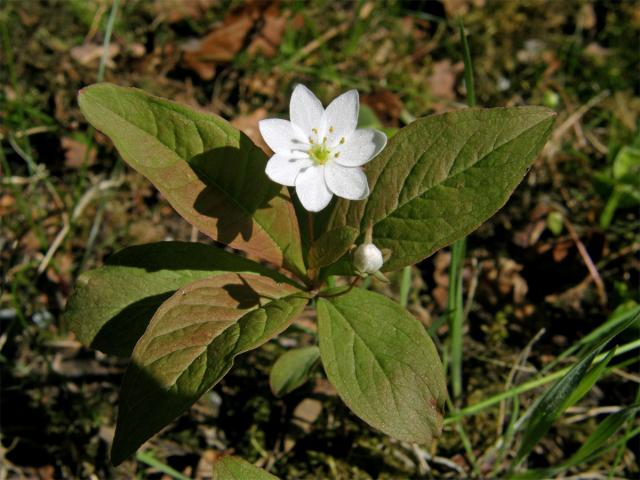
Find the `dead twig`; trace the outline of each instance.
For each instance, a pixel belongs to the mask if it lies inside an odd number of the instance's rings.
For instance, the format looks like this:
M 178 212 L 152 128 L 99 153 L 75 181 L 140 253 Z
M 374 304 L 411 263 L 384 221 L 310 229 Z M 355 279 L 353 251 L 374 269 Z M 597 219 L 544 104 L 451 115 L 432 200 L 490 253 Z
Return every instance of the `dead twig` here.
M 605 286 L 596 266 L 590 256 L 585 246 L 581 240 L 572 224 L 565 215 L 564 219 L 564 223 L 582 258 L 588 270 L 590 275 L 594 282 L 598 293 L 601 305 L 605 306 L 607 302 L 607 298 Z

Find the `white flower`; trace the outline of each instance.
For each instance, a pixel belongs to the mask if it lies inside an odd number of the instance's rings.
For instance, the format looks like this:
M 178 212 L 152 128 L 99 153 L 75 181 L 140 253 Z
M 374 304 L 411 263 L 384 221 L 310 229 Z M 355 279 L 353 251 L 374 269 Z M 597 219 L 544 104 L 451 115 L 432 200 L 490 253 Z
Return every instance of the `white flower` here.
M 297 195 L 305 209 L 316 212 L 326 207 L 334 194 L 350 200 L 361 200 L 368 196 L 369 188 L 365 174 L 360 167 L 368 162 L 384 148 L 387 139 L 384 133 L 371 129 L 356 129 L 359 110 L 358 91 L 351 90 L 334 99 L 325 110 L 320 102 L 311 91 L 302 85 L 296 85 L 290 100 L 290 121 L 278 119 L 260 120 L 259 127 L 264 140 L 275 153 L 270 159 L 266 167 L 266 173 L 272 180 L 283 185 L 295 187 Z
M 379 271 L 384 262 L 383 253 L 372 243 L 363 243 L 355 250 L 353 264 L 357 271 L 361 273 L 373 274 Z

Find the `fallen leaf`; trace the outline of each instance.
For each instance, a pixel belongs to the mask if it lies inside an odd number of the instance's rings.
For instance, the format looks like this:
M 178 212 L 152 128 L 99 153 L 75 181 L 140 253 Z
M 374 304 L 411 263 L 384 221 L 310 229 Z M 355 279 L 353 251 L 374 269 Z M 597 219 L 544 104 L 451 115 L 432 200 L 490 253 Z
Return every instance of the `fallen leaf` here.
M 283 15 L 279 8 L 277 3 L 273 3 L 264 11 L 263 26 L 253 39 L 248 48 L 248 52 L 253 55 L 260 53 L 268 58 L 272 57 L 276 54 L 281 42 L 287 23 L 288 15 Z
M 87 67 L 96 67 L 98 64 L 103 54 L 104 49 L 103 45 L 93 44 L 85 44 L 71 48 L 70 57 L 81 65 Z M 112 43 L 108 46 L 106 62 L 105 64 L 107 68 L 113 68 L 115 64 L 112 59 L 119 54 L 120 48 L 116 43 Z
M 227 63 L 233 60 L 236 54 L 246 46 L 249 54 L 254 55 L 259 53 L 268 57 L 272 57 L 276 54 L 286 27 L 288 16 L 282 14 L 277 3 L 256 2 L 249 2 L 241 7 L 233 10 L 225 17 L 223 22 L 202 38 L 187 42 L 181 47 L 184 53 L 183 60 L 185 67 L 192 69 L 202 78 L 206 80 L 213 78 L 215 71 L 215 65 Z
M 295 407 L 293 414 L 294 418 L 293 423 L 300 427 L 303 431 L 307 432 L 311 430 L 311 425 L 316 421 L 322 411 L 322 403 L 319 401 L 314 399 L 306 398 Z
M 63 137 L 61 140 L 62 147 L 65 152 L 65 158 L 64 163 L 66 167 L 76 169 L 82 167 L 85 161 L 85 155 L 87 159 L 87 165 L 91 165 L 95 162 L 96 154 L 95 149 L 90 149 L 88 153 L 86 144 L 70 137 Z
M 13 211 L 13 206 L 15 203 L 15 198 L 7 193 L 0 196 L 0 217 L 2 217 Z
M 439 99 L 452 100 L 456 99 L 455 88 L 456 78 L 458 73 L 464 70 L 463 64 L 460 62 L 454 64 L 448 59 L 433 63 L 433 72 L 427 80 L 430 89 L 430 93 L 435 97 Z
M 265 108 L 260 108 L 250 114 L 237 117 L 231 121 L 232 125 L 240 130 L 244 133 L 258 146 L 267 153 L 270 153 L 271 151 L 263 139 L 259 131 L 258 124 L 259 121 L 267 117 L 268 113 Z
M 254 17 L 243 10 L 239 13 L 231 14 L 226 17 L 222 25 L 214 29 L 200 40 L 192 40 L 181 46 L 184 52 L 183 61 L 186 67 L 192 69 L 205 80 L 211 80 L 215 72 L 215 64 L 227 63 L 231 61 L 244 44 L 247 35 L 254 24 Z
M 363 95 L 362 102 L 375 111 L 377 117 L 383 124 L 391 126 L 398 126 L 398 120 L 404 108 L 404 104 L 396 94 L 388 90 L 383 90 L 367 95 Z
M 584 30 L 588 30 L 594 28 L 596 24 L 596 15 L 592 4 L 586 2 L 579 10 L 577 14 L 576 21 L 577 27 Z
M 444 7 L 448 17 L 455 17 L 462 16 L 468 13 L 473 6 L 479 8 L 485 6 L 485 0 L 443 0 Z
M 499 258 L 499 269 L 497 281 L 499 291 L 502 295 L 506 295 L 512 292 L 514 304 L 519 304 L 523 302 L 528 291 L 528 285 L 525 279 L 520 274 L 524 267 L 511 259 L 505 258 Z
M 179 22 L 185 18 L 189 18 L 195 20 L 201 18 L 206 11 L 219 4 L 219 0 L 155 0 L 153 7 L 154 12 L 169 24 Z

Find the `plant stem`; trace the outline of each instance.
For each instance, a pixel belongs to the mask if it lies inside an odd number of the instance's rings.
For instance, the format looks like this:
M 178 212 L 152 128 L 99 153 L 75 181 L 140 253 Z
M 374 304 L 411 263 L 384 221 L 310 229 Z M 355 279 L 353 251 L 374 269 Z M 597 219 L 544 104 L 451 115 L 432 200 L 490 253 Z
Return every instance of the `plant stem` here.
M 462 354 L 464 313 L 462 279 L 462 269 L 464 262 L 466 247 L 466 238 L 462 238 L 452 245 L 449 275 L 448 308 L 450 316 L 451 360 L 451 379 L 453 399 L 459 398 L 462 392 Z M 465 82 L 467 97 L 467 102 L 470 107 L 474 107 L 476 102 L 472 61 L 470 51 L 462 18 L 459 19 L 459 30 L 461 38 L 463 51 Z
M 463 50 L 464 64 L 464 69 L 466 93 L 467 103 L 469 107 L 476 107 L 476 100 L 474 82 L 473 68 L 470 51 L 462 18 L 459 18 L 459 33 L 460 33 Z
M 451 380 L 454 399 L 459 398 L 462 392 L 462 356 L 464 311 L 463 304 L 462 274 L 466 245 L 466 239 L 462 239 L 454 243 L 451 250 L 451 260 L 449 274 L 448 309 L 450 317 L 451 361 Z
M 408 304 L 408 300 L 411 284 L 411 266 L 407 266 L 403 268 L 401 281 L 400 288 L 400 305 L 404 308 L 406 308 Z
M 308 243 L 310 247 L 313 243 L 314 241 L 314 223 L 313 216 L 311 212 L 307 212 L 307 229 Z

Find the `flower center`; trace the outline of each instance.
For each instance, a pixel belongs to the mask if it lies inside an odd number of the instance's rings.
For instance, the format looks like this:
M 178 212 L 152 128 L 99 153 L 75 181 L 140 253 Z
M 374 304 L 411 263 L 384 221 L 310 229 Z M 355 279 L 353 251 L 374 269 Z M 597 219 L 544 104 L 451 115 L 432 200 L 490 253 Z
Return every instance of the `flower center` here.
M 320 144 L 315 144 L 311 146 L 307 153 L 316 165 L 324 165 L 329 159 L 331 154 L 331 150 L 326 146 L 326 143 L 322 143 Z

